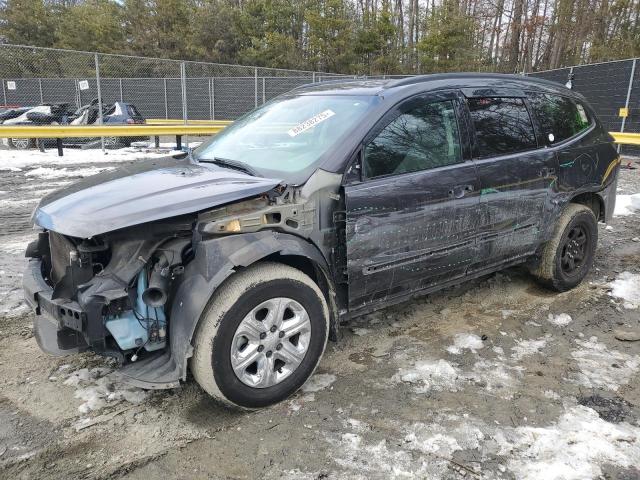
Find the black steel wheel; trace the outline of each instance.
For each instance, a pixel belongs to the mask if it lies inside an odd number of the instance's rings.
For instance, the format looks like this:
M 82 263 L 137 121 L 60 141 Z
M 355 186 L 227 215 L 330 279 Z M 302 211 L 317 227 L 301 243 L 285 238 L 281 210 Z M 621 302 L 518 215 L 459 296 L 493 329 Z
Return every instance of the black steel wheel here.
M 540 282 L 549 287 L 558 291 L 564 291 L 574 288 L 586 277 L 592 265 L 598 238 L 597 222 L 592 210 L 586 206 L 579 204 L 569 204 L 558 220 L 556 224 L 552 238 L 545 244 L 536 267 L 533 272 Z

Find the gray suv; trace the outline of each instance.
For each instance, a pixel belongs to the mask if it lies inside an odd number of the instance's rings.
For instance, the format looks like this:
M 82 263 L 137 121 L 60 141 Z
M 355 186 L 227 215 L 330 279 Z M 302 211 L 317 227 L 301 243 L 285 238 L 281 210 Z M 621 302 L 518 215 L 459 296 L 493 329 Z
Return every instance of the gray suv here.
M 35 335 L 43 350 L 59 355 L 88 350 L 118 359 L 121 377 L 136 385 L 154 389 L 175 387 L 187 377 L 188 366 L 199 384 L 217 400 L 242 408 L 259 408 L 281 401 L 301 387 L 317 366 L 329 338 L 334 339 L 341 321 L 517 264 L 526 264 L 540 282 L 560 292 L 580 284 L 592 265 L 598 237 L 597 222 L 610 220 L 614 206 L 619 159 L 611 139 L 583 97 L 555 83 L 514 76 L 478 74 L 441 74 L 391 81 L 355 81 L 317 84 L 298 88 L 249 113 L 190 154 L 143 162 L 89 178 L 44 197 L 32 216 L 40 237 L 28 247 L 29 263 L 23 280 L 26 297 L 35 310 Z

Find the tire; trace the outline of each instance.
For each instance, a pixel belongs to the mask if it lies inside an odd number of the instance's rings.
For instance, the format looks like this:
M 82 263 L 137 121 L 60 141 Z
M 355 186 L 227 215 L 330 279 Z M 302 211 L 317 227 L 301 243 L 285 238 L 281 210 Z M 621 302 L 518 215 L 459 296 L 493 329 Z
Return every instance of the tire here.
M 552 238 L 544 246 L 540 260 L 533 273 L 542 285 L 560 292 L 569 290 L 577 286 L 587 275 L 593 263 L 598 237 L 597 221 L 592 210 L 584 205 L 576 204 L 569 204 L 558 220 Z M 584 247 L 581 241 L 584 237 Z
M 276 263 L 265 262 L 256 264 L 230 277 L 214 294 L 201 318 L 195 335 L 194 352 L 190 366 L 196 380 L 204 390 L 217 400 L 227 405 L 244 409 L 254 409 L 268 406 L 284 400 L 298 390 L 312 374 L 317 366 L 326 346 L 329 329 L 329 312 L 324 295 L 310 277 L 293 267 Z M 267 329 L 271 322 L 273 312 L 278 311 L 283 319 L 275 331 Z M 294 329 L 285 326 L 305 323 L 308 318 L 308 325 L 296 335 L 281 337 Z M 282 360 L 285 354 L 300 361 L 287 363 Z M 248 363 L 255 356 L 256 362 L 241 366 L 245 354 Z M 258 338 L 256 331 L 262 332 Z
M 35 139 L 17 138 L 8 138 L 8 145 L 10 149 L 25 150 L 35 148 L 36 144 Z

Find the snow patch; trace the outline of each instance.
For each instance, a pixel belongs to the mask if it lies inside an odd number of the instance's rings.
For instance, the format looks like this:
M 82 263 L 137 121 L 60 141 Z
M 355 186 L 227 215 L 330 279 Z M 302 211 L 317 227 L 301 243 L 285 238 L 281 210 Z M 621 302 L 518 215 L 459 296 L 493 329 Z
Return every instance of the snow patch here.
M 57 169 L 45 167 L 41 167 L 30 170 L 24 176 L 34 176 L 42 178 L 59 178 L 82 177 L 88 177 L 108 170 L 112 170 L 114 168 L 108 167 L 104 167 L 100 168 L 96 167 L 90 167 L 72 170 L 65 168 Z
M 610 283 L 610 287 L 612 288 L 611 295 L 624 301 L 624 307 L 628 309 L 636 309 L 640 307 L 640 275 L 625 271 L 618 275 L 618 276 L 614 281 Z
M 112 163 L 130 161 L 149 158 L 159 158 L 180 152 L 169 149 L 160 150 L 134 147 L 110 150 L 103 154 L 101 150 L 95 149 L 91 150 L 71 149 L 65 149 L 63 157 L 57 157 L 57 150 L 53 149 L 43 152 L 36 150 L 21 151 L 17 150 L 3 150 L 0 171 L 12 171 L 17 172 L 24 168 L 29 168 L 38 165 L 52 166 L 75 165 L 83 165 L 97 163 Z M 173 148 L 175 144 L 169 146 Z
M 370 329 L 359 327 L 354 327 L 351 329 L 354 334 L 358 336 L 364 336 L 370 333 L 371 331 Z
M 640 429 L 625 423 L 613 424 L 602 420 L 594 410 L 583 406 L 576 406 L 571 408 L 561 416 L 556 424 L 545 428 L 533 427 L 520 427 L 504 434 L 501 454 L 509 457 L 508 468 L 519 480 L 575 480 L 597 478 L 602 476 L 601 465 L 609 463 L 625 468 L 640 465 Z M 512 442 L 504 440 L 508 437 Z
M 559 327 L 563 327 L 567 325 L 572 322 L 571 316 L 565 313 L 561 313 L 557 315 L 549 314 L 547 319 L 549 323 Z
M 464 333 L 460 333 L 455 335 L 453 345 L 449 346 L 446 350 L 450 353 L 456 355 L 463 353 L 463 350 L 468 349 L 474 353 L 478 350 L 483 348 L 484 344 L 481 338 L 474 334 Z
M 125 401 L 134 404 L 140 404 L 146 400 L 148 393 L 144 390 L 122 385 L 111 377 L 111 369 L 98 367 L 90 369 L 84 368 L 71 373 L 62 384 L 73 387 L 77 387 L 73 397 L 80 399 L 83 403 L 77 408 L 81 413 L 86 414 L 100 410 L 110 405 L 114 405 L 124 400 Z
M 640 194 L 626 195 L 621 195 L 616 195 L 616 200 L 614 212 L 614 216 L 625 216 L 633 214 L 638 210 L 640 210 Z
M 640 355 L 633 356 L 614 350 L 608 350 L 604 344 L 598 342 L 597 337 L 593 336 L 587 341 L 575 340 L 582 349 L 571 351 L 571 355 L 576 361 L 581 372 L 575 375 L 574 381 L 589 388 L 605 388 L 610 390 L 617 391 L 621 385 L 627 384 L 634 376 L 640 367 Z
M 4 253 L 11 254 L 24 254 L 27 247 L 30 242 L 36 238 L 34 237 L 30 237 L 26 238 L 21 238 L 16 240 L 10 241 L 3 241 L 0 245 L 0 251 Z
M 426 393 L 430 391 L 458 391 L 459 387 L 459 381 L 461 377 L 461 373 L 458 368 L 454 366 L 445 360 L 441 359 L 437 361 L 417 361 L 412 368 L 401 368 L 396 375 L 394 375 L 393 380 L 413 384 L 417 393 Z
M 536 340 L 516 340 L 516 345 L 510 349 L 513 351 L 512 358 L 517 361 L 522 360 L 526 356 L 532 355 L 540 353 L 542 349 L 546 346 L 547 342 L 551 335 L 546 335 L 546 336 Z
M 336 376 L 332 374 L 315 374 L 302 386 L 302 391 L 307 393 L 316 392 L 324 389 L 328 387 L 336 381 Z

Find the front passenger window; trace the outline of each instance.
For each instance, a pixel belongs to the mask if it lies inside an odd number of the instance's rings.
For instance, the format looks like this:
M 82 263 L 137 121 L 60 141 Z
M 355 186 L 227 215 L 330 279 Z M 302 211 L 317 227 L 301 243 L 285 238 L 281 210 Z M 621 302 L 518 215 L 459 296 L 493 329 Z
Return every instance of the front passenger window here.
M 453 100 L 439 102 L 425 103 L 411 102 L 412 106 L 395 118 L 365 147 L 364 158 L 364 168 L 366 177 L 371 178 L 419 171 L 461 162 L 461 149 Z

